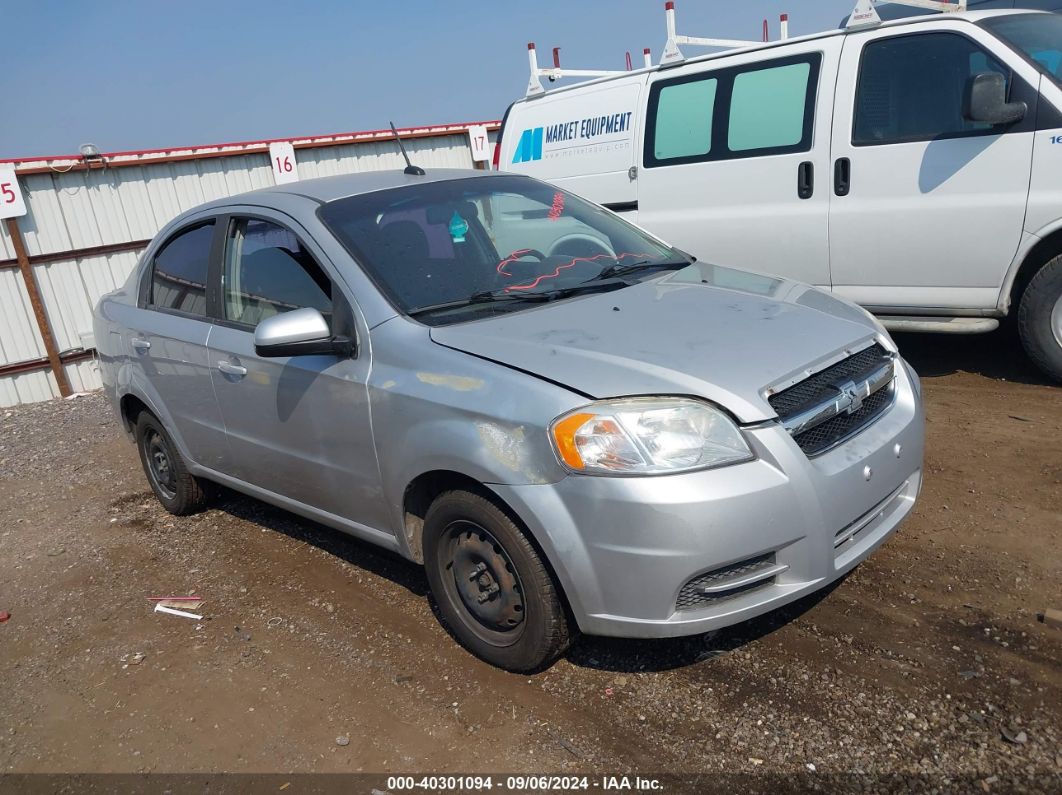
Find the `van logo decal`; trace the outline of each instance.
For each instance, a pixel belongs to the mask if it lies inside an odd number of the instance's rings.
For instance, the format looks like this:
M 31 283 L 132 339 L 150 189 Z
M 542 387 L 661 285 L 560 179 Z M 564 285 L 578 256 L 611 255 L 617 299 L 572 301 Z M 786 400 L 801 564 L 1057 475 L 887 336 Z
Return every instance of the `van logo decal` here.
M 512 162 L 517 163 L 541 160 L 542 158 L 544 127 L 537 127 L 524 130 L 516 147 Z
M 560 155 L 573 155 L 629 148 L 633 132 L 633 111 L 622 111 L 607 115 L 581 118 L 538 127 L 524 129 L 514 150 L 512 163 L 523 163 L 556 157 Z

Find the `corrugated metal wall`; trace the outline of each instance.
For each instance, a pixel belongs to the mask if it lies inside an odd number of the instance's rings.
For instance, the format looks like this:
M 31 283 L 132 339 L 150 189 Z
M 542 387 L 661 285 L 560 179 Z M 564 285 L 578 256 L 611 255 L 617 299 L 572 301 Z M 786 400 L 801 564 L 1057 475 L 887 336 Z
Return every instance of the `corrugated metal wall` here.
M 19 178 L 29 213 L 18 220 L 31 262 L 38 256 L 148 240 L 176 214 L 209 200 L 274 184 L 267 152 L 217 157 L 182 159 L 121 167 L 22 174 Z M 91 346 L 92 310 L 100 296 L 122 284 L 136 264 L 142 249 L 63 259 L 32 265 L 59 352 L 77 351 Z M 0 269 L 0 368 L 47 356 L 20 270 L 9 265 Z M 400 168 L 405 164 L 393 141 L 381 141 L 295 149 L 300 179 L 356 172 Z M 468 135 L 464 132 L 413 138 L 404 141 L 412 160 L 423 167 L 472 167 Z M 55 379 L 47 367 L 0 377 L 0 407 L 44 400 L 60 395 Z M 75 392 L 100 387 L 94 362 L 86 360 L 63 365 Z M 6 228 L 0 223 L 0 262 L 16 258 L 13 242 Z

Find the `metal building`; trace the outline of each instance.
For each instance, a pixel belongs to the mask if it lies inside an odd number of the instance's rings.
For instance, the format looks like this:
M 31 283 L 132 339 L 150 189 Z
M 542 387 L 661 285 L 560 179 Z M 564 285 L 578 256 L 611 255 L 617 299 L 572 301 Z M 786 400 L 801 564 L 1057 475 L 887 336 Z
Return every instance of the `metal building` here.
M 38 401 L 100 387 L 92 356 L 92 310 L 99 297 L 124 282 L 153 235 L 175 215 L 202 202 L 274 184 L 267 140 L 160 150 L 106 153 L 99 157 L 66 156 L 1 161 L 0 165 L 14 165 L 29 214 L 0 224 L 0 407 Z M 404 165 L 389 129 L 292 139 L 300 179 L 363 171 L 398 168 Z M 399 130 L 413 161 L 424 167 L 473 167 L 468 123 Z M 487 127 L 493 140 L 498 122 L 478 122 Z

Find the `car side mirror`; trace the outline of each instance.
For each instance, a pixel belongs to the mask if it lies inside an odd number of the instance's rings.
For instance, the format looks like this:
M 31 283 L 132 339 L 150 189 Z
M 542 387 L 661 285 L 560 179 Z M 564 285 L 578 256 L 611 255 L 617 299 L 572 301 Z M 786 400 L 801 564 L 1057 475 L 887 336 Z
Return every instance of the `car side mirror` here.
M 326 320 L 318 310 L 307 307 L 275 315 L 259 322 L 254 333 L 255 354 L 265 358 L 310 355 L 330 355 L 349 357 L 354 355 L 354 342 L 346 337 L 333 336 Z
M 994 125 L 1005 125 L 1014 123 L 1024 119 L 1028 107 L 1025 102 L 1006 102 L 1006 81 L 1003 75 L 996 72 L 985 72 L 971 76 L 967 82 L 964 99 L 964 117 L 970 121 L 987 123 Z

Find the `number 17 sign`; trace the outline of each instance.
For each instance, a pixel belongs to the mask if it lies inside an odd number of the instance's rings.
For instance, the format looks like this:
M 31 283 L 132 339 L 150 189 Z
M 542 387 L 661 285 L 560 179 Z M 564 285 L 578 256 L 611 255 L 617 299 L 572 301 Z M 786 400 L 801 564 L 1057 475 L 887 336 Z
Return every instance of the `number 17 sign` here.
M 0 165 L 0 219 L 12 218 L 27 215 L 27 210 L 23 197 L 13 166 Z
M 472 152 L 472 158 L 474 162 L 490 161 L 492 157 L 492 152 L 487 129 L 485 125 L 471 125 L 468 129 L 470 144 Z
M 294 182 L 299 180 L 297 164 L 293 147 L 290 142 L 269 143 L 269 152 L 272 169 L 276 184 L 284 184 Z

